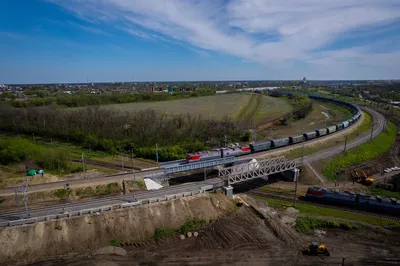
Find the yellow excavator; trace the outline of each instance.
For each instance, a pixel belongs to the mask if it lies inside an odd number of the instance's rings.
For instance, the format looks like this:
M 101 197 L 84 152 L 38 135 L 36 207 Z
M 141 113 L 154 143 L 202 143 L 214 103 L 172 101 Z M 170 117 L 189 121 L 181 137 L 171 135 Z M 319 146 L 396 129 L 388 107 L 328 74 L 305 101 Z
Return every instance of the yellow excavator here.
M 330 256 L 330 253 L 327 248 L 324 244 L 320 244 L 317 242 L 312 242 L 310 245 L 306 246 L 304 250 L 302 251 L 303 255 L 307 255 L 316 256 L 320 255 L 325 256 Z
M 360 171 L 354 170 L 354 173 L 353 178 L 355 178 L 359 183 L 369 186 L 367 185 L 372 185 L 374 181 L 374 178 L 370 177 L 368 177 L 366 173 Z
M 242 199 L 238 199 L 236 205 L 239 207 L 243 206 L 243 200 Z

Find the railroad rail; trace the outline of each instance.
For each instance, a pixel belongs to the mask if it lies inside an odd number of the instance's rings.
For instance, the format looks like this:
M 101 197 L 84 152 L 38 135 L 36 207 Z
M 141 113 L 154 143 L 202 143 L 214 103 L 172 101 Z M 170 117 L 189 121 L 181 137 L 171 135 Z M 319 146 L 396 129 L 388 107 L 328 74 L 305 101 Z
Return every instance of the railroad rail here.
M 382 215 L 375 212 L 361 211 L 352 208 L 340 207 L 336 205 L 319 203 L 311 201 L 305 200 L 303 199 L 303 195 L 297 196 L 297 203 L 332 209 L 349 212 L 366 216 L 374 217 L 378 219 L 384 219 L 393 221 L 400 222 L 400 217 L 389 215 Z M 263 190 L 263 191 L 258 190 L 256 191 L 250 191 L 245 193 L 251 196 L 270 198 L 275 199 L 282 200 L 293 201 L 294 197 L 294 193 L 284 192 L 279 192 L 267 191 Z
M 201 188 L 202 189 L 187 192 L 183 192 L 174 194 L 167 194 L 162 196 L 149 198 L 123 203 L 113 204 L 109 204 L 104 206 L 84 209 L 73 211 L 67 211 L 69 207 L 63 208 L 65 210 L 56 214 L 51 214 L 38 216 L 30 218 L 28 217 L 24 219 L 18 219 L 6 221 L 0 221 L 0 227 L 4 227 L 17 226 L 28 224 L 32 224 L 43 221 L 47 221 L 73 217 L 91 214 L 99 214 L 103 212 L 116 210 L 120 209 L 124 209 L 130 207 L 136 207 L 156 203 L 177 199 L 185 197 L 193 196 L 205 193 L 206 191 L 214 189 L 213 185 L 209 185 Z M 132 195 L 130 200 L 133 200 Z M 14 212 L 14 217 L 16 214 Z M 7 214 L 8 216 L 11 214 Z

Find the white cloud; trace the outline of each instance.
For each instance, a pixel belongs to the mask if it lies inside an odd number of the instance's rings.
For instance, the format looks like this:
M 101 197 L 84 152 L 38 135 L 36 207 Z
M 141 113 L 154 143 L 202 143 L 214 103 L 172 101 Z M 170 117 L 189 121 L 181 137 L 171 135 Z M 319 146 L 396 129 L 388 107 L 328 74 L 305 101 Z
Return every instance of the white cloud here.
M 400 64 L 396 63 L 385 64 L 386 59 L 390 59 L 390 54 L 381 53 L 373 53 L 367 49 L 369 44 L 359 47 L 347 47 L 340 50 L 328 52 L 317 52 L 343 37 L 362 30 L 365 37 L 368 28 L 372 34 L 375 28 L 399 23 L 400 15 L 400 0 L 337 0 L 333 1 L 315 0 L 235 0 L 228 1 L 216 0 L 72 0 L 67 2 L 62 0 L 50 0 L 57 4 L 93 22 L 109 23 L 130 33 L 137 36 L 148 39 L 157 38 L 167 41 L 175 40 L 179 43 L 184 42 L 198 48 L 220 52 L 268 65 L 273 64 L 280 64 L 285 65 L 298 60 L 317 65 L 338 62 L 357 65 L 386 67 Z M 367 62 L 369 58 L 374 58 L 375 62 Z M 150 34 L 138 28 L 149 30 Z M 392 51 L 396 57 L 398 51 Z
M 97 28 L 84 25 L 80 24 L 70 21 L 69 20 L 69 24 L 82 30 L 86 31 L 90 33 L 98 34 L 111 37 L 112 35 L 109 33 Z
M 125 31 L 132 35 L 145 39 L 150 39 L 153 37 L 147 33 L 136 29 L 130 28 L 120 28 L 120 29 Z

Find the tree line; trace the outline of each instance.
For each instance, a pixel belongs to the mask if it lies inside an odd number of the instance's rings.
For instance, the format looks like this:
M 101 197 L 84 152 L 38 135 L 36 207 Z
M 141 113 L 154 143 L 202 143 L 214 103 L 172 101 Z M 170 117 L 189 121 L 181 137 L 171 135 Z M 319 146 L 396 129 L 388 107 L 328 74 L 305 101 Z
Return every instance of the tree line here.
M 39 90 L 36 91 L 36 96 L 31 98 L 26 101 L 22 101 L 15 98 L 8 102 L 13 106 L 18 108 L 29 107 L 46 106 L 54 104 L 70 107 L 79 107 L 95 105 L 116 104 L 124 103 L 141 102 L 164 101 L 189 98 L 193 97 L 215 95 L 215 89 L 204 88 L 195 91 L 187 92 L 179 92 L 167 93 L 163 92 L 159 93 L 127 93 L 117 92 L 97 94 L 93 94 L 89 93 L 85 90 L 81 90 L 78 94 L 71 94 L 59 93 L 51 95 L 49 91 Z M 32 96 L 32 92 L 30 90 L 28 94 Z
M 250 135 L 239 128 L 237 124 L 226 116 L 220 120 L 212 120 L 187 114 L 175 115 L 169 115 L 157 112 L 151 109 L 138 111 L 125 112 L 113 109 L 96 106 L 92 106 L 73 109 L 62 108 L 56 105 L 40 107 L 17 108 L 4 104 L 0 108 L 0 129 L 17 134 L 33 134 L 50 138 L 55 138 L 79 144 L 86 148 L 101 150 L 114 154 L 123 152 L 127 153 L 133 150 L 134 154 L 139 157 L 155 159 L 155 152 L 156 142 L 159 146 L 159 160 L 163 161 L 183 158 L 187 153 L 224 145 L 226 140 L 233 142 L 238 141 L 248 141 Z

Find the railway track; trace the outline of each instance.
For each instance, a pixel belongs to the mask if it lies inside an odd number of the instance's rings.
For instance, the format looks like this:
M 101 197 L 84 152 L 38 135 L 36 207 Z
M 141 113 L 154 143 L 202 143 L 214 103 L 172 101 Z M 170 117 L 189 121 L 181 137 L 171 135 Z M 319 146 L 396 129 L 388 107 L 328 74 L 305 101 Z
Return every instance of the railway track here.
M 75 210 L 79 210 L 88 209 L 100 206 L 105 206 L 135 201 L 135 199 L 140 200 L 160 197 L 173 194 L 196 190 L 207 185 L 197 182 L 195 183 L 191 183 L 174 186 L 152 191 L 138 191 L 133 194 L 119 195 L 111 195 L 98 198 L 94 198 L 68 203 L 66 201 L 51 205 L 45 206 L 39 206 L 28 209 L 32 217 L 44 216 L 52 214 L 58 214 Z M 24 204 L 21 199 L 20 204 L 20 212 L 15 208 L 10 209 L 0 213 L 0 220 L 9 221 L 20 219 L 19 215 L 21 211 L 23 217 L 26 218 L 26 212 Z M 219 182 L 217 180 L 210 180 L 209 185 L 213 185 Z
M 304 195 L 298 195 L 296 201 L 298 203 L 320 207 L 333 209 L 337 210 L 344 211 L 371 217 L 374 217 L 378 219 L 384 219 L 393 221 L 400 222 L 400 218 L 396 216 L 387 215 L 383 215 L 373 212 L 363 211 L 357 210 L 352 208 L 340 207 L 336 205 L 319 203 L 307 200 L 304 197 Z M 252 191 L 245 193 L 251 196 L 262 197 L 281 200 L 293 201 L 294 197 L 294 193 L 284 192 L 279 192 L 260 190 L 255 190 L 257 191 Z

